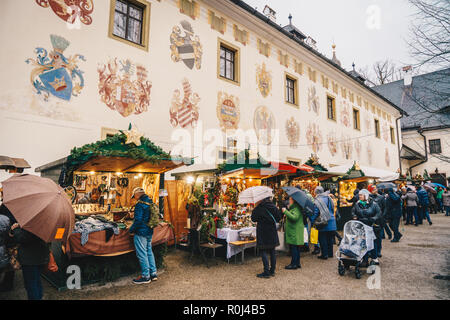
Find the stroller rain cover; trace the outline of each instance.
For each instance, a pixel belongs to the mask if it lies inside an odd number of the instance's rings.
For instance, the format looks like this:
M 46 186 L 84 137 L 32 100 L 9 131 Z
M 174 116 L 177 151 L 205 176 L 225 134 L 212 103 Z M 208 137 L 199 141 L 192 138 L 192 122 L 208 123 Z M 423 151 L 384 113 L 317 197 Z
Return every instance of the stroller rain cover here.
M 347 256 L 361 261 L 366 254 L 368 252 L 374 249 L 374 245 L 375 235 L 372 227 L 370 227 L 359 221 L 354 220 L 346 223 L 344 227 L 344 233 L 343 238 L 339 247 L 339 251 L 343 254 Z

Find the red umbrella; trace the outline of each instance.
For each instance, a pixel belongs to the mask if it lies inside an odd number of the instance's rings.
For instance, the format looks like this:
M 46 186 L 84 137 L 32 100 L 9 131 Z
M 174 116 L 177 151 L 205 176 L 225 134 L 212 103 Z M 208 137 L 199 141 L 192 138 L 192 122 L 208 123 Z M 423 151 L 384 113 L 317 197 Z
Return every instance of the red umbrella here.
M 48 243 L 57 240 L 67 241 L 74 228 L 75 220 L 75 214 L 69 199 L 66 195 L 63 189 L 51 180 L 32 175 L 17 175 L 3 182 L 3 204 L 8 208 L 19 224 L 21 228 L 32 233 Z

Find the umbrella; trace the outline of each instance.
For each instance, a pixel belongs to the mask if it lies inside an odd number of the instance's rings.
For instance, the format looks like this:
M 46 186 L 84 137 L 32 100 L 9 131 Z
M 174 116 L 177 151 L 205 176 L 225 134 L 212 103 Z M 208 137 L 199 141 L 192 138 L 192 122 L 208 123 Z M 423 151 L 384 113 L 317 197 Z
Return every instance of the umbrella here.
M 441 184 L 437 183 L 427 183 L 427 185 L 429 185 L 433 187 L 440 187 L 444 189 L 446 189 L 446 187 Z
M 69 199 L 62 188 L 49 179 L 31 175 L 17 175 L 3 182 L 3 203 L 11 212 L 19 224 L 21 228 L 32 233 L 48 243 L 57 240 L 67 241 L 74 228 L 75 220 L 75 214 Z
M 387 183 L 381 183 L 377 185 L 377 189 L 383 189 L 381 190 L 392 189 L 396 189 L 397 187 L 394 183 L 390 182 L 385 182 Z
M 437 194 L 437 192 L 431 185 L 427 184 L 426 183 L 423 187 L 431 192 L 431 193 L 436 194 Z
M 244 204 L 255 203 L 261 200 L 271 197 L 273 197 L 273 191 L 271 188 L 264 186 L 255 186 L 257 187 L 252 187 L 247 189 L 243 191 L 239 194 L 239 199 L 238 204 Z
M 300 207 L 304 208 L 307 212 L 308 217 L 309 215 L 313 214 L 314 210 L 314 204 L 310 199 L 307 194 L 307 193 L 294 187 L 284 187 L 282 188 L 288 195 L 288 196 L 292 197 L 294 201 L 296 201 L 300 206 Z

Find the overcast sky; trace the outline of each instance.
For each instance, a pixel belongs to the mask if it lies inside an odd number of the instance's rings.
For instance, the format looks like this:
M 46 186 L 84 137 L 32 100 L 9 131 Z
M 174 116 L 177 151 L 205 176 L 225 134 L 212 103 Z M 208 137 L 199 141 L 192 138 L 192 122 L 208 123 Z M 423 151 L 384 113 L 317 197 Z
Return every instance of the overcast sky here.
M 350 70 L 354 61 L 357 69 L 370 65 L 379 60 L 392 59 L 399 68 L 411 63 L 406 42 L 408 38 L 408 27 L 412 18 L 413 11 L 406 0 L 244 0 L 253 7 L 257 7 L 258 11 L 262 11 L 266 4 L 276 11 L 278 24 L 287 25 L 289 21 L 288 17 L 291 12 L 293 19 L 293 24 L 306 35 L 311 37 L 317 41 L 319 51 L 329 57 L 333 56 L 331 46 L 334 40 L 337 46 L 337 56 L 345 69 Z

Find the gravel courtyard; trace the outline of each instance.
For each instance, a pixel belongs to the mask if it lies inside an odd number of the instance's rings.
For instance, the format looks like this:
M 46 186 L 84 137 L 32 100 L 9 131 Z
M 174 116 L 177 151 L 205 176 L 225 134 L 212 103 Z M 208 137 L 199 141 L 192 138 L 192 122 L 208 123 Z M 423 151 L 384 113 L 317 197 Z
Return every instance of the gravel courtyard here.
M 261 271 L 262 265 L 259 258 L 253 257 L 251 249 L 247 255 L 247 259 L 244 265 L 222 262 L 208 269 L 202 265 L 200 261 L 188 261 L 186 252 L 172 251 L 166 258 L 167 268 L 160 274 L 159 281 L 146 285 L 137 286 L 130 283 L 132 278 L 126 278 L 102 287 L 92 286 L 75 291 L 58 292 L 44 280 L 44 299 L 111 299 L 115 300 L 128 299 L 160 299 L 164 300 L 193 299 L 207 300 L 212 299 L 282 299 L 424 299 L 446 300 L 450 299 L 450 218 L 440 215 L 432 215 L 433 227 L 426 224 L 419 227 L 409 226 L 400 226 L 404 236 L 400 243 L 383 242 L 383 256 L 381 260 L 381 289 L 369 290 L 366 284 L 369 275 L 363 274 L 362 279 L 356 280 L 352 272 L 341 278 L 337 272 L 337 259 L 322 261 L 308 253 L 302 253 L 301 261 L 302 269 L 293 271 L 284 270 L 290 259 L 286 254 L 279 254 L 276 278 L 258 279 L 254 276 Z M 16 276 L 15 290 L 7 294 L 0 294 L 0 299 L 27 299 L 23 285 L 21 271 Z

